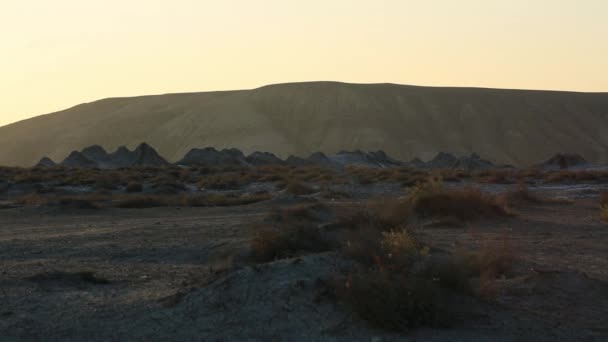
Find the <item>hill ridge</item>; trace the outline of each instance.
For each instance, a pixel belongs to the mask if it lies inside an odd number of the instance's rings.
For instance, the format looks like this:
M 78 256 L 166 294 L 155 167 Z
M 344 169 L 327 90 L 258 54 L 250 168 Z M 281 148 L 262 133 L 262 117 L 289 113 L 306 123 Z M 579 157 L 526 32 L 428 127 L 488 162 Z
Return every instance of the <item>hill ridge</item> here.
M 233 147 L 246 152 L 269 151 L 285 159 L 288 155 L 306 156 L 316 151 L 335 153 L 341 150 L 382 150 L 400 160 L 409 160 L 415 157 L 429 159 L 441 151 L 462 155 L 476 152 L 499 163 L 519 165 L 529 165 L 556 153 L 577 153 L 593 163 L 608 163 L 608 137 L 604 133 L 608 127 L 608 93 L 598 93 L 480 88 L 430 87 L 381 83 L 373 84 L 358 84 L 326 81 L 289 83 L 265 86 L 249 90 L 165 94 L 103 99 L 0 127 L 0 165 L 32 166 L 45 154 L 56 161 L 74 150 L 97 144 L 110 151 L 123 145 L 134 149 L 140 141 L 147 141 L 171 162 L 175 162 L 191 149 L 200 146 L 213 146 L 219 149 Z

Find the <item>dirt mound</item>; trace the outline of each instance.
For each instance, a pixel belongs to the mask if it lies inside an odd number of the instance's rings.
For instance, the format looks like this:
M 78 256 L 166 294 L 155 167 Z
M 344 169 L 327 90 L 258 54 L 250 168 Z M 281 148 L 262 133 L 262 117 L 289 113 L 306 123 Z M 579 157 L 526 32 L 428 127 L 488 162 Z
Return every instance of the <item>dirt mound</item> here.
M 82 152 L 74 151 L 60 164 L 63 166 L 74 168 L 93 168 L 98 167 L 98 163 L 88 158 L 81 153 Z
M 307 158 L 302 158 L 294 156 L 287 157 L 286 163 L 290 165 L 298 166 L 313 165 L 330 168 L 341 169 L 346 166 L 353 165 L 363 166 L 377 168 L 393 167 L 402 165 L 402 163 L 390 157 L 384 151 L 368 152 L 358 150 L 354 151 L 341 151 L 335 154 L 327 155 L 322 152 L 316 152 L 312 154 Z
M 105 149 L 102 147 L 98 145 L 94 145 L 86 148 L 81 151 L 82 154 L 89 159 L 96 162 L 101 164 L 102 163 L 106 162 L 109 156 Z
M 565 169 L 577 167 L 584 167 L 590 164 L 581 156 L 577 154 L 557 154 L 541 164 L 541 167 L 548 169 Z
M 111 160 L 114 167 L 120 168 L 121 167 L 128 167 L 132 162 L 132 153 L 134 153 L 127 148 L 128 147 L 122 146 L 121 146 L 114 152 L 109 155 L 109 160 Z
M 47 157 L 44 157 L 34 166 L 39 167 L 51 167 L 56 166 L 56 163 L 54 161 Z
M 195 335 L 198 340 L 300 340 L 317 341 L 329 339 L 336 340 L 363 340 L 368 341 L 375 335 L 373 330 L 358 322 L 346 311 L 341 309 L 328 300 L 322 300 L 323 283 L 330 280 L 345 264 L 330 254 L 321 254 L 280 261 L 268 264 L 245 268 L 228 275 L 207 287 L 185 295 L 179 303 L 165 313 L 171 320 L 162 320 L 154 330 L 169 332 L 176 335 L 167 336 L 174 340 L 192 340 Z M 146 329 L 134 329 L 139 332 Z
M 469 156 L 464 156 L 459 158 L 449 153 L 441 152 L 437 154 L 437 156 L 428 162 L 424 163 L 422 167 L 426 168 L 435 169 L 464 169 L 469 170 L 482 169 L 486 169 L 495 168 L 494 164 L 489 161 L 483 159 L 478 155 L 474 153 Z
M 145 143 L 142 143 L 137 147 L 133 153 L 133 158 L 130 164 L 132 166 L 164 166 L 169 164 L 166 160 L 159 155 L 154 148 Z
M 293 166 L 305 166 L 314 165 L 314 162 L 311 161 L 307 159 L 292 155 L 291 155 L 285 160 L 286 164 Z
M 248 165 L 245 157 L 241 151 L 237 149 L 224 149 L 219 151 L 212 147 L 208 147 L 203 149 L 192 149 L 177 163 L 178 165 L 195 166 L 239 166 Z
M 70 167 L 89 168 L 93 167 L 107 169 L 135 166 L 161 166 L 168 165 L 168 162 L 157 153 L 152 147 L 145 143 L 141 143 L 133 152 L 125 147 L 121 147 L 109 155 L 101 146 L 95 145 L 91 146 L 84 149 L 80 152 L 75 151 L 71 153 L 69 157 L 64 160 L 61 165 Z
M 266 152 L 255 152 L 246 157 L 246 162 L 252 165 L 262 165 L 281 164 L 285 163 L 285 162 L 272 153 Z
M 354 165 L 378 168 L 383 168 L 400 166 L 402 163 L 390 157 L 384 151 L 368 152 L 363 152 L 359 150 L 354 151 L 341 151 L 334 155 L 329 156 L 329 160 L 342 166 Z

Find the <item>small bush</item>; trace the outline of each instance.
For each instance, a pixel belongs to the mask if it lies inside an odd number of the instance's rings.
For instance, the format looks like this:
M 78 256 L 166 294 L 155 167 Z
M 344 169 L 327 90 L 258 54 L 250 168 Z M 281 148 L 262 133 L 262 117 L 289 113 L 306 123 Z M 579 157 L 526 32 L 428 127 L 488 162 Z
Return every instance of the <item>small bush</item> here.
M 287 184 L 286 189 L 287 192 L 293 195 L 307 195 L 311 194 L 315 192 L 315 190 L 309 186 L 303 183 L 296 181 L 292 181 Z
M 137 183 L 131 182 L 126 187 L 126 192 L 131 193 L 135 193 L 142 192 L 143 190 L 143 186 L 141 183 Z

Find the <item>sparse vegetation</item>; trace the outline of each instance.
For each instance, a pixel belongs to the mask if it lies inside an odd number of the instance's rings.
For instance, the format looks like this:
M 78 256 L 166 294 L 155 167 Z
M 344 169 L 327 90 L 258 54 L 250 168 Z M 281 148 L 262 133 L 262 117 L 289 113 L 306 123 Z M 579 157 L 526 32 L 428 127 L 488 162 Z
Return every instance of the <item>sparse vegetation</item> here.
M 602 192 L 600 196 L 600 205 L 601 215 L 602 219 L 606 222 L 608 222 L 608 192 Z
M 308 195 L 314 193 L 315 191 L 313 188 L 301 182 L 297 181 L 291 181 L 287 184 L 286 189 L 286 191 L 291 194 L 294 195 Z
M 499 249 L 484 247 L 480 252 L 463 255 L 434 251 L 417 241 L 408 230 L 397 230 L 380 232 L 368 229 L 359 231 L 347 238 L 343 251 L 344 256 L 357 262 L 357 266 L 348 274 L 338 277 L 334 284 L 334 289 L 339 300 L 349 306 L 361 317 L 377 327 L 398 331 L 402 331 L 421 326 L 435 326 L 449 324 L 454 313 L 453 303 L 461 297 L 475 294 L 487 298 L 495 288 L 496 278 L 511 270 L 513 260 L 507 247 Z

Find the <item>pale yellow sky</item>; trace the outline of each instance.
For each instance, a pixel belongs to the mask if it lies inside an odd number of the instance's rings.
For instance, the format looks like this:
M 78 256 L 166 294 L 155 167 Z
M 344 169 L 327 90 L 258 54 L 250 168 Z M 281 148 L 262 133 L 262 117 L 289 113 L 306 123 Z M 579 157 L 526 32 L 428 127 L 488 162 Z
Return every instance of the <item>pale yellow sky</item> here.
M 608 91 L 608 0 L 238 0 L 0 0 L 0 125 L 107 97 L 179 92 L 253 88 L 267 84 L 298 81 L 331 80 L 365 83 L 383 82 L 441 86 L 467 86 L 588 91 Z

